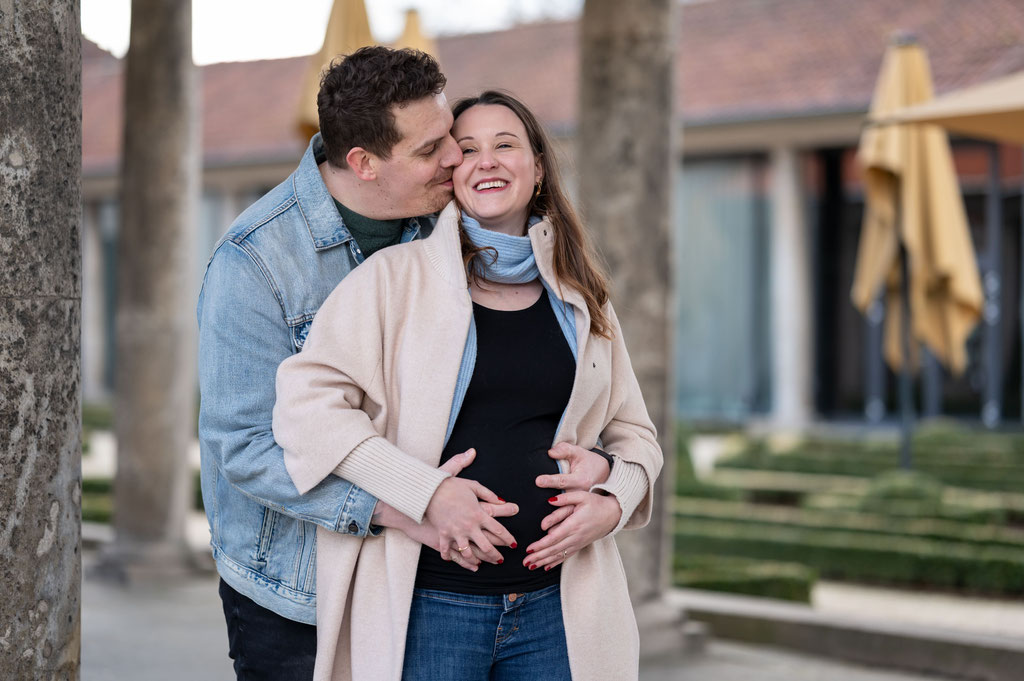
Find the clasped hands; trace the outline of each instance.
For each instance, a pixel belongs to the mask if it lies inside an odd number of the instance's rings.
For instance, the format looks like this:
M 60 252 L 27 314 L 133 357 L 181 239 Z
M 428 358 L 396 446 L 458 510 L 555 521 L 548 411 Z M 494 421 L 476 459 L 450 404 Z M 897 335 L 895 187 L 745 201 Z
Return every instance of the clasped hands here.
M 440 468 L 452 475 L 441 483 L 430 500 L 422 523 L 418 523 L 379 501 L 372 521 L 376 524 L 400 530 L 415 540 L 440 552 L 442 558 L 475 572 L 482 561 L 500 565 L 504 560 L 497 546 L 517 547 L 515 539 L 496 518 L 514 516 L 519 510 L 515 503 L 507 502 L 476 481 L 455 477 L 475 458 L 475 451 L 471 449 L 453 457 Z M 569 443 L 560 443 L 549 449 L 549 457 L 567 462 L 569 473 L 537 476 L 536 483 L 538 487 L 565 491 L 549 499 L 555 510 L 542 520 L 541 527 L 548 534 L 526 548 L 524 564 L 532 569 L 550 569 L 614 529 L 621 518 L 621 509 L 615 497 L 590 492 L 591 487 L 606 480 L 609 473 L 608 462 L 599 455 Z

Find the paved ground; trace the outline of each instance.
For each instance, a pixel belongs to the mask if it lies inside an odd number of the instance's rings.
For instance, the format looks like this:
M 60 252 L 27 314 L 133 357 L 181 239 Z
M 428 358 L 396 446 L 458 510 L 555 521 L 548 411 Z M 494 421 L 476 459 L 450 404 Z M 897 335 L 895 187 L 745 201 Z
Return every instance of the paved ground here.
M 862 667 L 770 649 L 719 641 L 712 643 L 704 655 L 688 658 L 679 657 L 643 664 L 639 681 L 922 681 L 933 678 Z
M 125 587 L 110 586 L 87 577 L 83 585 L 82 652 L 82 681 L 228 681 L 234 678 L 227 655 L 226 637 L 214 575 L 204 575 L 182 581 Z M 870 669 L 772 650 L 723 642 L 713 642 L 702 656 L 687 658 L 680 656 L 644 664 L 640 681 L 924 681 L 926 677 Z M 91 552 L 85 554 L 86 571 L 95 559 Z
M 878 619 L 883 612 L 885 619 L 915 625 L 941 628 L 983 634 L 1019 638 L 1024 630 L 1024 600 L 970 597 L 958 595 L 882 588 L 823 581 L 819 581 L 815 586 L 812 595 L 814 609 L 820 612 Z
M 87 577 L 83 585 L 82 650 L 82 681 L 229 681 L 234 678 L 227 655 L 226 636 L 216 586 L 216 576 L 206 575 L 179 582 L 121 588 L 100 583 Z M 813 595 L 815 610 L 872 619 L 884 612 L 886 620 L 1017 637 L 1024 629 L 1024 602 L 987 600 L 820 582 Z M 924 681 L 927 677 L 870 669 L 796 654 L 714 640 L 702 656 L 680 657 L 645 663 L 640 681 Z M 84 475 L 111 475 L 114 457 L 112 436 L 98 432 L 93 437 L 90 456 L 83 460 Z M 192 546 L 202 551 L 209 538 L 204 514 L 190 516 L 187 535 Z M 97 541 L 109 539 L 108 527 L 89 524 L 83 532 Z M 87 551 L 83 558 L 87 574 L 95 555 Z M 197 446 L 190 453 L 194 466 L 198 461 Z

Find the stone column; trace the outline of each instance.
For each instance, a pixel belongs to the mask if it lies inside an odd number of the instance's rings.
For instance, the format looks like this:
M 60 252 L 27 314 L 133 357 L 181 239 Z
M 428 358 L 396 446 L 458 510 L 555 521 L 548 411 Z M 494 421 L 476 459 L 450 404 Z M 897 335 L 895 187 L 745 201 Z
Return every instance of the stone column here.
M 678 649 L 684 644 L 682 633 L 683 613 L 666 602 L 672 543 L 672 522 L 668 511 L 674 486 L 674 411 L 670 392 L 673 318 L 671 255 L 671 202 L 677 149 L 677 123 L 674 116 L 674 60 L 676 15 L 673 0 L 641 0 L 625 3 L 614 0 L 586 0 L 581 21 L 581 70 L 577 166 L 580 170 L 580 195 L 583 215 L 610 267 L 612 296 L 636 374 L 664 450 L 666 465 L 655 487 L 654 511 L 650 525 L 642 530 L 622 533 L 616 538 L 623 556 L 640 630 L 642 652 L 653 654 Z
M 771 241 L 772 419 L 779 427 L 798 429 L 808 424 L 813 416 L 813 391 L 814 339 L 812 319 L 812 287 L 806 216 L 799 155 L 793 147 L 776 147 L 771 154 L 772 202 Z
M 105 258 L 98 216 L 98 206 L 94 203 L 83 205 L 82 218 L 82 366 L 83 397 L 86 402 L 107 399 L 107 390 L 104 383 L 105 349 L 106 337 L 104 325 L 105 313 L 104 276 Z
M 0 0 L 0 585 L 0 675 L 3 679 L 78 680 L 80 659 L 80 363 L 81 265 L 80 234 L 81 166 L 81 46 L 79 4 L 70 0 Z
M 131 578 L 135 573 L 162 575 L 186 570 L 192 565 L 185 539 L 185 521 L 191 482 L 186 455 L 193 434 L 194 376 L 194 259 L 199 189 L 198 96 L 196 73 L 191 54 L 191 2 L 187 0 L 133 0 L 130 41 L 125 68 L 125 125 L 122 168 L 121 219 L 118 241 L 117 351 L 115 418 L 118 458 L 114 504 L 115 542 L 104 553 L 99 573 Z
M 984 256 L 983 282 L 985 297 L 983 312 L 984 333 L 983 338 L 984 368 L 983 401 L 981 417 L 986 427 L 995 428 L 1002 421 L 1003 395 L 1003 367 L 1002 352 L 1003 298 L 1001 249 L 1003 224 L 1002 197 L 1002 187 L 1000 177 L 1000 149 L 997 143 L 988 143 L 989 165 L 985 210 L 986 246 Z

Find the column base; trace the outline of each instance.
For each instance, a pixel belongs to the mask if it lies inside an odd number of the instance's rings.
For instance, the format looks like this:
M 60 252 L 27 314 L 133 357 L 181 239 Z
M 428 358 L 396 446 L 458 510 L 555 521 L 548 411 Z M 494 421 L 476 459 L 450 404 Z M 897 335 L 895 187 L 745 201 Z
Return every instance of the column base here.
M 702 623 L 688 619 L 682 606 L 669 602 L 663 595 L 634 608 L 639 631 L 641 659 L 648 659 L 677 654 L 701 654 L 705 649 L 709 635 L 707 627 Z
M 201 557 L 191 550 L 185 541 L 140 542 L 117 539 L 99 549 L 96 563 L 87 572 L 88 577 L 107 582 L 125 585 L 137 582 L 183 579 L 208 570 Z

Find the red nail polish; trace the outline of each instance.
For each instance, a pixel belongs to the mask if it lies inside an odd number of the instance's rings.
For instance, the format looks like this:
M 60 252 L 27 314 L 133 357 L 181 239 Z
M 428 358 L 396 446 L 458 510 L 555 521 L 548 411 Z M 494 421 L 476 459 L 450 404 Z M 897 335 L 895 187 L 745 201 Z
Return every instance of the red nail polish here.
M 496 498 L 498 498 L 499 502 L 504 503 L 506 503 L 506 501 L 502 498 L 500 496 Z
M 516 542 L 512 542 L 509 547 L 513 549 L 517 548 L 517 544 Z
M 551 568 L 551 566 L 549 565 L 547 566 L 545 566 L 544 569 L 545 571 L 549 571 Z
M 557 501 L 559 497 L 555 496 L 553 497 L 549 498 L 548 502 L 551 503 L 553 503 Z
M 504 562 L 502 558 L 500 558 L 497 560 L 497 564 L 500 565 Z
M 536 569 L 537 567 L 536 565 L 532 564 L 531 563 L 528 567 L 531 571 Z
M 532 549 L 527 549 L 526 554 L 529 554 L 534 552 L 534 550 Z

